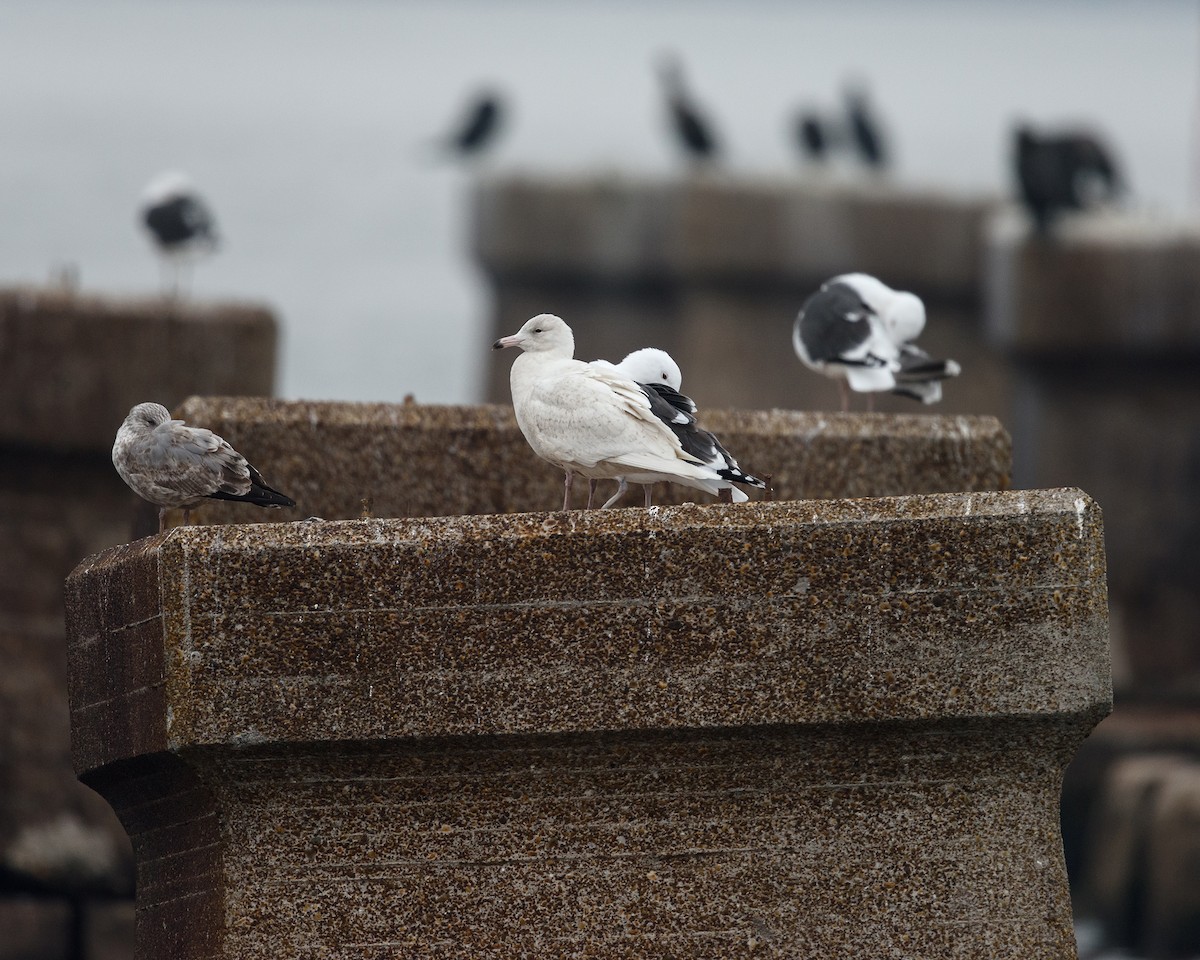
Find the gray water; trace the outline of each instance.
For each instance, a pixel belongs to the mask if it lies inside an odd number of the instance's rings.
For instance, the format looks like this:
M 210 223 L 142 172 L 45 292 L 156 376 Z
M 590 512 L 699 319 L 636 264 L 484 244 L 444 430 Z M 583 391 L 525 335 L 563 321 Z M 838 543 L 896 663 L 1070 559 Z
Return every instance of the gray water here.
M 469 257 L 465 215 L 472 172 L 431 161 L 425 145 L 449 126 L 480 82 L 495 82 L 514 98 L 516 116 L 486 170 L 664 174 L 678 165 L 664 134 L 651 61 L 668 46 L 683 54 L 693 86 L 731 147 L 730 169 L 745 175 L 788 175 L 799 170 L 786 136 L 787 115 L 802 101 L 833 106 L 848 75 L 868 78 L 895 140 L 899 179 L 961 190 L 1005 191 L 1008 127 L 1013 120 L 1093 122 L 1115 142 L 1140 207 L 1176 218 L 1189 215 L 1195 197 L 1199 10 L 1181 0 L 911 0 L 776 2 L 473 0 L 226 2 L 0 2 L 0 282 L 41 282 L 58 264 L 76 264 L 86 291 L 149 293 L 159 284 L 157 261 L 134 219 L 140 192 L 152 175 L 169 167 L 187 171 L 214 206 L 226 246 L 194 272 L 194 296 L 263 299 L 278 307 L 285 324 L 280 393 L 303 398 L 467 402 L 480 398 L 480 372 L 490 360 L 487 290 Z

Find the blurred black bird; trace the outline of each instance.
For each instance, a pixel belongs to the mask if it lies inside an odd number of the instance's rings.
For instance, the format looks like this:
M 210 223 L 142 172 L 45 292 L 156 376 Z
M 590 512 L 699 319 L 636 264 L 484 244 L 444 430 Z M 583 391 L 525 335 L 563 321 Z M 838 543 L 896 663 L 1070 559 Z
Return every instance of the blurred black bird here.
M 441 148 L 462 157 L 477 156 L 493 145 L 502 127 L 506 112 L 501 96 L 496 90 L 485 89 L 478 92 L 466 106 L 461 122 L 456 130 L 439 142 Z
M 1032 218 L 1038 233 L 1047 234 L 1055 218 L 1064 210 L 1081 210 L 1115 198 L 1124 187 L 1117 166 L 1107 147 L 1094 135 L 1085 131 L 1069 130 L 1048 134 L 1039 134 L 1026 124 L 1019 124 L 1014 131 L 1014 164 L 1019 198 Z
M 671 127 L 676 139 L 691 162 L 695 164 L 702 164 L 714 161 L 719 151 L 718 144 L 710 123 L 686 90 L 681 62 L 675 54 L 667 53 L 660 57 L 658 63 L 658 73 L 665 92 Z
M 188 269 L 195 259 L 216 249 L 218 242 L 214 218 L 208 206 L 185 175 L 174 170 L 156 176 L 146 188 L 142 196 L 141 219 L 155 243 L 162 259 L 164 291 L 167 295 L 178 296 L 182 294 Z
M 868 167 L 880 172 L 890 164 L 890 157 L 884 134 L 870 102 L 865 86 L 859 83 L 851 83 L 845 87 L 844 96 L 850 140 L 860 160 Z
M 831 137 L 827 125 L 827 121 L 812 109 L 802 109 L 797 114 L 794 121 L 794 135 L 801 154 L 806 160 L 820 162 L 827 158 L 831 145 Z

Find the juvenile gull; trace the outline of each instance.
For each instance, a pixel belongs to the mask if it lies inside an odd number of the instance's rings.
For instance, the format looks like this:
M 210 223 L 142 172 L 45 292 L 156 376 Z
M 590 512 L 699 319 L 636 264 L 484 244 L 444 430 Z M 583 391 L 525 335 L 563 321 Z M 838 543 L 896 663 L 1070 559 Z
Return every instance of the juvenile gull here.
M 765 488 L 765 482 L 743 472 L 734 458 L 713 434 L 697 426 L 697 406 L 691 399 L 680 392 L 682 375 L 677 363 L 667 352 L 657 348 L 643 348 L 629 354 L 612 368 L 635 381 L 651 394 L 652 411 L 674 432 L 685 452 L 711 467 L 725 480 Z M 622 476 L 616 494 L 605 505 L 616 503 L 627 490 L 627 480 Z M 650 505 L 653 485 L 644 485 L 646 505 Z M 591 481 L 589 492 L 590 504 L 595 481 Z M 731 498 L 737 488 L 730 486 L 728 490 Z M 593 365 L 606 364 L 606 361 L 593 361 Z
M 645 484 L 663 481 L 679 483 L 717 495 L 733 483 L 684 449 L 675 433 L 654 411 L 652 398 L 657 395 L 621 374 L 610 364 L 589 364 L 574 359 L 574 337 L 568 325 L 555 315 L 543 314 L 528 320 L 516 334 L 496 340 L 492 348 L 518 347 L 522 351 L 511 366 L 510 383 L 515 416 L 520 429 L 535 454 L 564 470 L 564 510 L 569 509 L 571 484 L 576 473 L 589 479 L 620 479 Z M 748 499 L 740 490 L 732 491 L 735 501 Z
M 112 461 L 119 475 L 136 494 L 159 508 L 159 533 L 165 528 L 165 513 L 168 508 L 183 508 L 185 524 L 190 522 L 190 510 L 205 498 L 243 501 L 266 507 L 295 507 L 295 501 L 268 486 L 255 468 L 223 439 L 207 429 L 188 426 L 182 420 L 172 420 L 168 411 L 162 404 L 146 402 L 134 406 L 117 432 L 112 452 Z
M 146 188 L 142 196 L 141 219 L 155 243 L 163 260 L 165 286 L 170 295 L 180 294 L 185 267 L 197 257 L 215 249 L 218 241 L 213 215 L 188 178 L 182 173 L 171 171 L 156 176 Z
M 929 404 L 941 399 L 940 380 L 960 374 L 960 366 L 953 360 L 936 360 L 914 343 L 926 324 L 923 302 L 912 293 L 894 290 L 871 275 L 854 273 L 834 277 L 806 300 L 793 325 L 793 346 L 800 360 L 811 369 L 838 380 L 843 412 L 849 408 L 848 389 L 868 393 L 868 409 L 873 393 L 887 391 Z

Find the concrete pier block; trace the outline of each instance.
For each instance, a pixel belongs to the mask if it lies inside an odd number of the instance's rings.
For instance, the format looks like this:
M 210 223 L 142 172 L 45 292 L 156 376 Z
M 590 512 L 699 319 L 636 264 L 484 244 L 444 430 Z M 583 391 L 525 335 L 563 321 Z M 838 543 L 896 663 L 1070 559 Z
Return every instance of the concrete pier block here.
M 1098 509 L 1077 489 L 634 510 L 183 528 L 100 554 L 81 564 L 68 581 L 73 752 L 79 775 L 112 803 L 132 836 L 138 860 L 139 958 L 418 957 L 1075 957 L 1057 811 L 1062 769 L 1110 702 L 1103 537 Z
M 298 500 L 295 510 L 269 512 L 213 500 L 192 511 L 194 523 L 240 523 L 318 516 L 328 520 L 359 518 L 368 497 L 374 517 L 432 516 L 547 510 L 562 504 L 562 472 L 534 455 L 519 432 L 510 406 L 449 406 L 292 402 L 247 398 L 191 397 L 175 411 L 188 422 L 208 427 L 226 438 L 262 470 L 268 481 Z M 874 497 L 921 493 L 1006 489 L 1009 484 L 1011 446 L 1007 433 L 995 418 L 800 413 L 792 411 L 713 411 L 702 411 L 701 424 L 716 433 L 750 473 L 771 474 L 775 499 Z M 713 500 L 702 492 L 658 484 L 655 503 Z M 575 505 L 583 506 L 587 484 L 579 483 Z M 626 503 L 641 504 L 640 492 L 629 493 Z
M 617 360 L 640 346 L 668 349 L 684 369 L 684 390 L 707 407 L 838 409 L 838 393 L 830 383 L 802 367 L 791 349 L 791 324 L 805 298 L 833 275 L 853 271 L 874 273 L 895 287 L 917 291 L 931 311 L 925 347 L 943 356 L 955 356 L 972 375 L 946 392 L 950 412 L 1000 412 L 995 391 L 1004 391 L 1003 374 L 990 361 L 974 328 L 981 284 L 983 224 L 995 206 L 995 199 L 879 183 L 840 183 L 814 178 L 751 179 L 727 177 L 658 180 L 621 177 L 495 178 L 478 184 L 473 201 L 475 254 L 492 285 L 495 336 L 513 332 L 528 318 L 544 311 L 561 315 L 573 327 L 579 358 Z M 489 400 L 507 400 L 507 366 L 490 368 Z M 912 402 L 885 396 L 881 410 L 912 410 Z

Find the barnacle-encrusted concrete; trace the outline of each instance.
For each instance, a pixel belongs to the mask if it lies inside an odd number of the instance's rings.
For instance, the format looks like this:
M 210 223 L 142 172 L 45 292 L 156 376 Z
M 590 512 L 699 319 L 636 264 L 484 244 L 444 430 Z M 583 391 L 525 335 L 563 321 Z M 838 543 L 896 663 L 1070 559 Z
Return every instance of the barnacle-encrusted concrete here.
M 1062 767 L 1110 704 L 1104 558 L 1099 510 L 1077 489 L 609 511 L 183 528 L 93 557 L 68 580 L 73 744 L 77 769 L 121 814 L 137 850 L 140 958 L 419 957 L 1074 957 L 1057 809 Z
M 562 472 L 534 455 L 518 429 L 510 406 L 456 406 L 275 401 L 258 398 L 191 397 L 174 412 L 189 422 L 215 430 L 257 465 L 269 483 L 296 499 L 296 509 L 266 512 L 243 504 L 213 501 L 193 510 L 193 523 L 246 523 L 317 516 L 328 520 L 359 518 L 368 499 L 373 517 L 431 516 L 547 510 L 562 503 Z M 1012 458 L 1009 436 L 993 417 L 874 414 L 830 414 L 777 411 L 701 411 L 701 425 L 717 434 L 749 473 L 771 476 L 775 499 L 873 497 L 1007 488 Z M 703 492 L 658 484 L 654 502 L 714 501 Z M 641 505 L 643 493 L 636 487 L 626 495 L 626 506 Z M 587 483 L 576 483 L 576 506 L 583 506 Z M 604 484 L 605 498 L 616 484 Z

